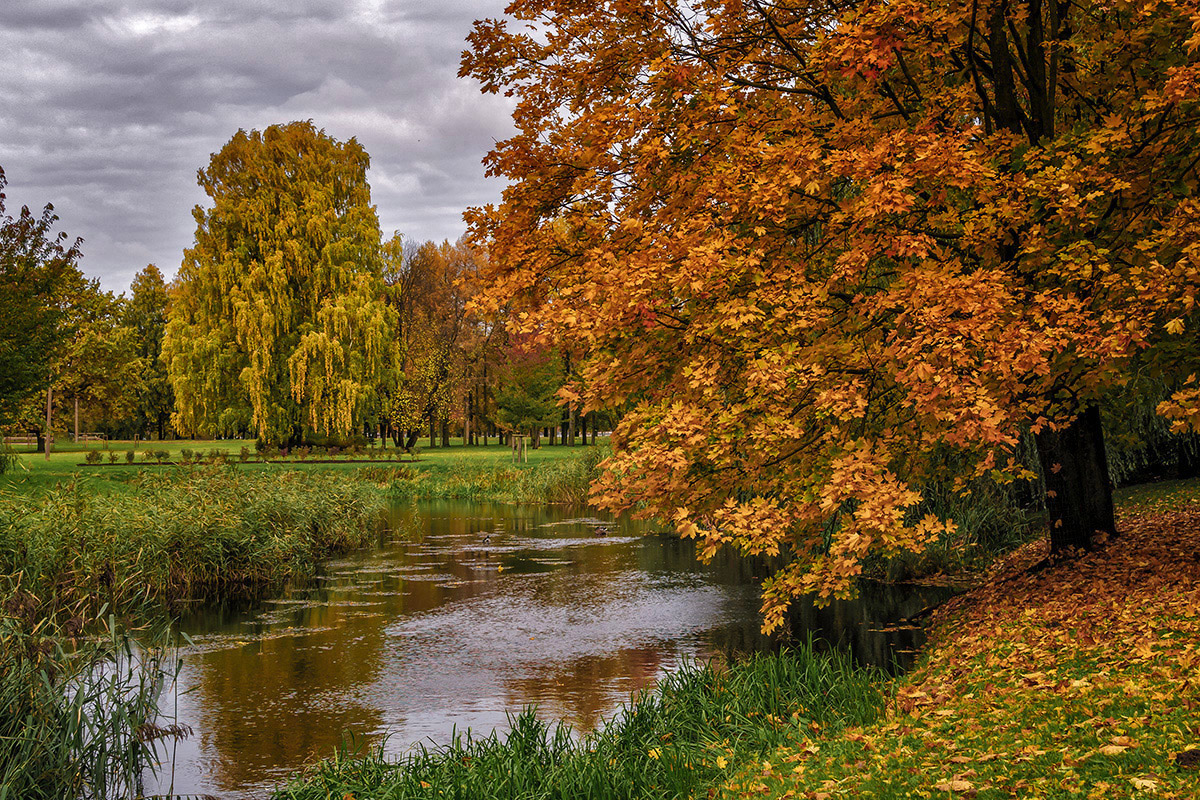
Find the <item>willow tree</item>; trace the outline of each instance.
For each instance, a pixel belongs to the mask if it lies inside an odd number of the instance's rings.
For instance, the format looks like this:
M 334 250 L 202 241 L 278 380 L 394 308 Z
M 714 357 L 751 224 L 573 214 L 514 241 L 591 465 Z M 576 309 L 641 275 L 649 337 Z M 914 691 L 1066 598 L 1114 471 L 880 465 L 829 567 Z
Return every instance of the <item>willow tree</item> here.
M 477 22 L 461 72 L 516 98 L 516 133 L 490 154 L 490 172 L 512 179 L 500 206 L 473 212 L 473 231 L 492 242 L 491 307 L 514 306 L 513 327 L 591 355 L 581 389 L 589 406 L 634 402 L 614 437 L 617 449 L 596 496 L 613 508 L 635 508 L 673 520 L 708 553 L 721 546 L 787 555 L 787 564 L 764 588 L 768 627 L 777 624 L 789 597 L 814 590 L 824 597 L 851 592 L 867 553 L 918 550 L 952 523 L 920 515 L 921 486 L 930 480 L 1013 479 L 1042 472 L 1054 550 L 1067 552 L 1114 528 L 1097 406 L 1121 390 L 1139 363 L 1174 359 L 1172 370 L 1197 363 L 1195 298 L 1200 278 L 1200 207 L 1195 200 L 1200 149 L 1200 8 L 1195 0 L 919 0 L 829 3 L 824 0 L 615 0 L 590 4 L 515 0 L 506 19 Z M 1184 423 L 1200 419 L 1194 383 L 1163 408 Z M 1016 459 L 1022 429 L 1034 432 L 1039 458 L 1026 465 Z
M 366 177 L 370 157 L 354 138 L 341 143 L 307 122 L 295 122 L 258 131 L 239 131 L 197 175 L 212 205 L 193 209 L 197 225 L 194 245 L 186 250 L 174 289 L 162 350 L 177 402 L 173 423 L 180 432 L 221 433 L 248 427 L 270 443 L 297 441 L 306 429 L 346 433 L 356 427 L 390 345 L 393 316 L 381 299 L 380 232 Z

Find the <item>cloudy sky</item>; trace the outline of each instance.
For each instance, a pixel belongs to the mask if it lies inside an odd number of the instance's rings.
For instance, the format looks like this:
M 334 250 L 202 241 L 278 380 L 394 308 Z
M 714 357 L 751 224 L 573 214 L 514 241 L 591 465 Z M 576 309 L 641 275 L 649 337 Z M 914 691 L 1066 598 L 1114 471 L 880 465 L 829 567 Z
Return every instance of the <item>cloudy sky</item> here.
M 416 240 L 455 239 L 466 230 L 460 216 L 466 207 L 497 200 L 503 184 L 484 177 L 481 159 L 496 141 L 510 134 L 508 103 L 455 76 L 472 20 L 502 15 L 504 0 L 0 0 L 0 166 L 6 172 L 8 213 L 53 202 L 63 231 L 84 238 L 82 270 L 109 290 L 125 291 L 135 272 L 152 262 L 172 277 L 193 237 L 192 207 L 207 199 L 196 183 L 196 172 L 237 131 L 305 118 L 337 139 L 357 138 L 371 156 L 370 184 L 385 236 L 395 229 Z

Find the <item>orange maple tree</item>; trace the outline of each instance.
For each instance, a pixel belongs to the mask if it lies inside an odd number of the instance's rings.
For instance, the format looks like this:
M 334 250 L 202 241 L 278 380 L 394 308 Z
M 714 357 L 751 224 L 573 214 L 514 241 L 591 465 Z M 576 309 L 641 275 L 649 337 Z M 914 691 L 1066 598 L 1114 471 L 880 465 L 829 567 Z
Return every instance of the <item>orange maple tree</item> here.
M 589 355 L 575 392 L 589 408 L 631 402 L 595 497 L 607 506 L 668 518 L 710 554 L 723 545 L 790 558 L 764 587 L 765 626 L 776 626 L 790 597 L 816 591 L 822 598 L 850 593 L 867 553 L 918 550 L 953 523 L 914 513 L 928 480 L 1007 480 L 1043 474 L 1055 550 L 1080 546 L 1115 526 L 1097 405 L 1149 361 L 1193 362 L 1200 241 L 1196 187 L 1200 2 L 1183 1 L 952 0 L 834 1 L 516 0 L 502 19 L 477 21 L 460 72 L 516 99 L 516 134 L 489 154 L 489 172 L 512 179 L 501 204 L 468 213 L 474 236 L 491 244 L 488 309 L 510 308 L 513 329 Z M 1162 411 L 1195 421 L 1199 393 L 1184 388 Z M 1035 435 L 1039 463 L 1022 465 L 1014 455 L 1023 429 Z

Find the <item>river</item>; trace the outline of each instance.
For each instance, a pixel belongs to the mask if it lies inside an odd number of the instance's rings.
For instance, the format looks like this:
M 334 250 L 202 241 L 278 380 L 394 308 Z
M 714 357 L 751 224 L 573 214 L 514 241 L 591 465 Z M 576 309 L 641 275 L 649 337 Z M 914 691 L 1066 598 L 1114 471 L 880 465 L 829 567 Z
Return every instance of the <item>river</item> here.
M 180 649 L 179 677 L 167 686 L 161 704 L 168 721 L 188 726 L 193 734 L 168 746 L 159 772 L 146 791 L 227 798 L 263 798 L 307 763 L 332 755 L 345 733 L 363 744 L 398 754 L 416 742 L 446 742 L 455 729 L 484 733 L 505 725 L 508 714 L 534 704 L 543 718 L 563 721 L 579 732 L 593 728 L 630 696 L 691 659 L 780 646 L 758 632 L 757 579 L 749 563 L 731 558 L 699 565 L 690 543 L 648 533 L 642 524 L 585 517 L 557 508 L 444 502 L 400 505 L 391 510 L 379 547 L 326 564 L 318 580 L 269 601 L 235 607 L 211 607 L 180 620 L 193 643 Z M 920 632 L 891 624 L 942 599 L 944 591 L 868 586 L 860 601 L 795 611 L 791 636 L 815 635 L 851 648 L 860 661 L 889 667 L 908 662 Z

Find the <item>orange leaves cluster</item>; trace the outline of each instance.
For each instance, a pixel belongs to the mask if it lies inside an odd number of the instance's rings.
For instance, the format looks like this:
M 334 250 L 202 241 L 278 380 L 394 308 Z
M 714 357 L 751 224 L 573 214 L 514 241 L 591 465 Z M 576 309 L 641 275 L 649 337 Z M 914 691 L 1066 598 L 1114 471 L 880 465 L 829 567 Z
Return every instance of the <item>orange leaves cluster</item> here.
M 1149 353 L 1200 361 L 1179 332 L 1196 329 L 1200 223 L 1194 155 L 1200 152 L 1198 66 L 1174 44 L 1193 37 L 1200 4 L 1134 0 L 1122 14 L 1079 13 L 1051 44 L 1058 83 L 1044 127 L 997 121 L 996 88 L 971 65 L 994 62 L 983 23 L 994 6 L 915 0 L 831 8 L 808 0 L 770 4 L 644 0 L 583 4 L 520 0 L 508 9 L 516 21 L 538 20 L 535 32 L 515 33 L 496 21 L 478 24 L 461 73 L 517 98 L 517 133 L 489 155 L 489 170 L 512 179 L 501 206 L 471 211 L 472 230 L 492 248 L 485 309 L 509 309 L 514 331 L 586 355 L 579 392 L 588 407 L 630 407 L 614 439 L 617 450 L 593 496 L 608 507 L 674 519 L 681 533 L 702 539 L 704 553 L 721 546 L 785 554 L 791 563 L 764 588 L 769 627 L 792 595 L 813 590 L 826 597 L 849 591 L 867 553 L 921 548 L 951 524 L 923 518 L 919 488 L 927 482 L 987 476 L 1007 481 L 1030 473 L 1013 458 L 1020 430 L 1061 423 L 1125 382 Z M 1024 81 L 1012 102 L 1028 116 L 1046 109 Z M 1023 3 L 1001 26 L 1029 38 L 1032 24 Z M 1184 416 L 1200 399 L 1185 393 L 1173 401 Z M 1016 70 L 1028 69 L 1028 52 L 1012 50 Z

